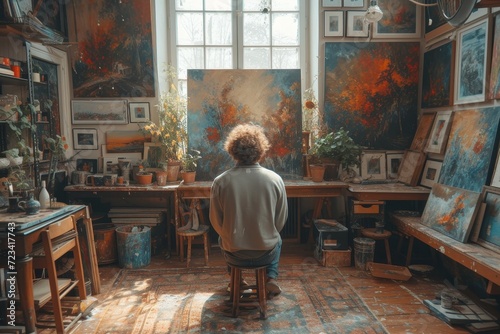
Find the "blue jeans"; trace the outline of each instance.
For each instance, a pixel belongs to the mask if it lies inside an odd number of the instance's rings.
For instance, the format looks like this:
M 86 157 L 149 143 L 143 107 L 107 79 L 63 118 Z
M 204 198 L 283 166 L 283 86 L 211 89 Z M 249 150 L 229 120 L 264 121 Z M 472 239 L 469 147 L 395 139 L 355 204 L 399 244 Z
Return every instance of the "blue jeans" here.
M 275 248 L 267 252 L 262 256 L 258 258 L 253 259 L 245 258 L 240 258 L 233 253 L 225 251 L 221 248 L 222 253 L 225 259 L 226 263 L 233 265 L 246 267 L 244 266 L 252 267 L 267 266 L 266 271 L 268 278 L 276 279 L 278 276 L 278 267 L 282 245 L 282 241 L 280 240 L 275 247 Z M 228 266 L 228 271 L 230 274 L 230 269 Z

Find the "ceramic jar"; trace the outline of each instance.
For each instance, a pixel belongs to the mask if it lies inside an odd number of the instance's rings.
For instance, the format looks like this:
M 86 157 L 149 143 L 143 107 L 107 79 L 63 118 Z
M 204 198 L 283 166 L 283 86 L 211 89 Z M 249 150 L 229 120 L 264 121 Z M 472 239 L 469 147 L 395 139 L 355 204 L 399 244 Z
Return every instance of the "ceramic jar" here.
M 38 213 L 40 209 L 40 202 L 34 199 L 32 194 L 29 199 L 25 201 L 24 200 L 19 202 L 18 205 L 22 210 L 26 212 L 27 215 L 33 215 Z

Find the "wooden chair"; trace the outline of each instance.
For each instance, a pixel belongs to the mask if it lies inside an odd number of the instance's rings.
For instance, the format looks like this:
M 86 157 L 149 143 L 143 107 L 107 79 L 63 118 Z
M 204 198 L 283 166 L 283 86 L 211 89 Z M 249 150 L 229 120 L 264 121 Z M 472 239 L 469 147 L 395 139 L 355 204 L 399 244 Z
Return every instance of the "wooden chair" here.
M 229 265 L 231 269 L 230 297 L 229 302 L 231 306 L 231 313 L 233 317 L 237 318 L 241 307 L 258 307 L 260 311 L 260 319 L 267 319 L 267 303 L 266 280 L 266 266 L 256 267 L 242 267 L 233 265 Z M 241 287 L 242 273 L 245 270 L 255 270 L 255 285 Z M 244 293 L 243 291 L 251 288 L 252 292 L 248 293 Z
M 78 287 L 78 293 L 80 302 L 87 299 L 82 261 L 75 218 L 70 216 L 48 226 L 46 230 L 42 231 L 41 236 L 42 240 L 41 245 L 34 246 L 33 259 L 33 268 L 38 269 L 44 268 L 47 271 L 50 288 L 51 299 L 54 315 L 54 320 L 57 333 L 65 333 L 65 330 L 75 324 L 81 316 L 81 312 L 65 327 L 63 321 L 63 316 L 61 299 L 67 295 L 73 288 Z M 70 251 L 73 253 L 76 278 L 66 288 L 61 291 L 58 285 L 58 280 L 56 266 L 56 261 Z
M 189 211 L 183 210 L 186 206 L 182 203 L 180 203 L 179 208 L 181 221 L 183 226 L 179 227 L 176 232 L 177 240 L 179 243 L 179 248 L 180 260 L 184 262 L 184 241 L 187 240 L 187 249 L 186 266 L 189 267 L 191 259 L 193 240 L 197 237 L 202 236 L 203 240 L 205 260 L 205 265 L 208 266 L 209 244 L 209 226 L 204 224 L 204 217 L 198 200 L 193 199 L 189 207 Z M 191 229 L 190 222 L 193 210 L 197 211 L 200 221 L 199 227 L 198 225 L 196 229 Z

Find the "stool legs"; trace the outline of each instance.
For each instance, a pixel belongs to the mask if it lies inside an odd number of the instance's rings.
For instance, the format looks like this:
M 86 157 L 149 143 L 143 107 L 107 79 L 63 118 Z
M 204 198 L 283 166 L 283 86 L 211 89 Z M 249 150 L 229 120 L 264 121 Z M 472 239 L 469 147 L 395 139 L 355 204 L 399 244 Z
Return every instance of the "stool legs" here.
M 242 296 L 241 287 L 242 273 L 242 268 L 235 267 L 231 265 L 231 285 L 229 302 L 231 303 L 231 315 L 236 318 L 239 314 L 240 306 L 254 306 L 256 301 L 251 299 L 250 297 Z M 243 268 L 244 269 L 255 270 L 256 285 L 249 287 L 256 289 L 256 295 L 260 311 L 260 315 L 261 319 L 267 319 L 267 300 L 266 302 L 267 295 L 265 286 L 266 284 L 266 267 L 260 267 L 256 268 Z
M 384 239 L 385 248 L 386 252 L 387 262 L 388 264 L 392 264 L 391 257 L 389 241 L 388 239 Z

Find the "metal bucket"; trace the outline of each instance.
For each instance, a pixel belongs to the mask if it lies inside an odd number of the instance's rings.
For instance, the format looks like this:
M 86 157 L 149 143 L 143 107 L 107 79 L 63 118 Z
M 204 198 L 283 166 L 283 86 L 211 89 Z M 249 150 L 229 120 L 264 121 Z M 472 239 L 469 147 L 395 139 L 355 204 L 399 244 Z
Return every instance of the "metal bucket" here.
M 98 264 L 108 264 L 113 263 L 117 261 L 117 247 L 116 234 L 115 227 L 111 224 L 95 224 L 94 227 L 94 237 L 96 252 L 97 260 Z
M 119 266 L 122 268 L 129 268 L 134 269 L 149 265 L 151 260 L 151 229 L 147 226 L 124 226 L 116 228 L 118 259 Z

